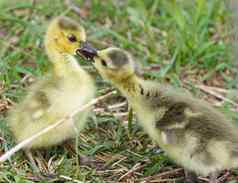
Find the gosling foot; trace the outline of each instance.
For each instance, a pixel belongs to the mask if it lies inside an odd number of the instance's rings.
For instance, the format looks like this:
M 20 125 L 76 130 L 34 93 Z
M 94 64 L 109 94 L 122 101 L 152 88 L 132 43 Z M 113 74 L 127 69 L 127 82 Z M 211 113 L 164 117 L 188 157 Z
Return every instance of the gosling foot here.
M 98 170 L 104 170 L 105 168 L 105 166 L 103 162 L 95 160 L 94 158 L 87 156 L 85 156 L 81 154 L 80 155 L 78 154 L 77 153 L 75 149 L 75 145 L 74 145 L 71 140 L 71 143 L 69 140 L 69 142 L 64 144 L 64 148 L 72 155 L 70 156 L 76 156 L 74 155 L 78 156 L 80 166 L 81 165 L 92 167 Z
M 225 183 L 228 178 L 231 174 L 231 172 L 229 171 L 225 171 L 222 176 L 219 177 L 220 172 L 215 172 L 210 174 L 209 179 L 209 183 Z
M 193 172 L 185 170 L 185 181 L 183 182 L 188 183 L 198 183 L 199 182 L 198 179 L 197 175 Z
M 55 175 L 53 174 L 48 174 L 41 171 L 37 165 L 33 157 L 33 155 L 31 151 L 32 150 L 27 150 L 29 149 L 23 151 L 25 152 L 25 153 L 30 162 L 30 165 L 32 169 L 34 174 L 38 180 L 51 180 L 55 178 Z

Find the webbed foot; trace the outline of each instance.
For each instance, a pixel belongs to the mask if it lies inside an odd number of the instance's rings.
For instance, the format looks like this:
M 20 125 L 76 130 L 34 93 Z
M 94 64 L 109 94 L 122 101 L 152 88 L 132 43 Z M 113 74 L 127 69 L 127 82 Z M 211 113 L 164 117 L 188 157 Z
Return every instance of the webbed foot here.
M 193 172 L 185 170 L 185 181 L 183 182 L 188 183 L 198 183 L 199 182 L 198 179 L 197 175 Z

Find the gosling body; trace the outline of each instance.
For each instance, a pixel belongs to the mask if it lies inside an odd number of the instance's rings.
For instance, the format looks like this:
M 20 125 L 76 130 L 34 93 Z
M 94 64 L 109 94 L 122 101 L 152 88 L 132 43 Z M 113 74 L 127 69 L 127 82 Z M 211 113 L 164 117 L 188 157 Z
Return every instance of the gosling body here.
M 129 92 L 124 93 L 135 112 L 141 125 L 154 141 L 158 143 L 165 152 L 175 161 L 187 169 L 195 172 L 201 175 L 206 176 L 212 173 L 221 171 L 221 170 L 234 168 L 238 167 L 238 130 L 236 126 L 221 113 L 216 110 L 207 103 L 203 101 L 196 99 L 191 96 L 182 94 L 182 92 L 168 86 L 160 85 L 155 86 L 155 83 L 148 82 L 139 78 L 137 88 L 133 94 Z

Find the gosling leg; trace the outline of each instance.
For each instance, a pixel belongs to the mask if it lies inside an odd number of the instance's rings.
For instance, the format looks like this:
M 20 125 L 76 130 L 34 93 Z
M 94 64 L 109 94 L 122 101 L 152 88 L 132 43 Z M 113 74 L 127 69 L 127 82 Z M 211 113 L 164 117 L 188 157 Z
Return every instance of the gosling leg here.
M 31 167 L 33 171 L 33 172 L 39 180 L 49 180 L 53 179 L 55 175 L 53 174 L 46 174 L 42 172 L 41 171 L 37 165 L 33 157 L 33 155 L 31 151 L 32 150 L 24 150 L 24 151 L 30 162 Z M 39 155 L 39 151 L 37 151 L 38 157 Z
M 219 175 L 219 173 L 218 172 L 214 172 L 210 174 L 209 177 L 209 183 L 219 183 L 219 180 L 217 179 Z
M 35 160 L 34 160 L 32 152 L 28 149 L 24 150 L 25 153 L 30 162 L 30 164 L 34 173 L 35 174 L 41 179 L 43 179 L 43 175 L 42 177 L 41 172 L 40 170 L 36 164 Z
M 193 172 L 185 170 L 185 183 L 198 183 L 198 179 L 197 175 Z

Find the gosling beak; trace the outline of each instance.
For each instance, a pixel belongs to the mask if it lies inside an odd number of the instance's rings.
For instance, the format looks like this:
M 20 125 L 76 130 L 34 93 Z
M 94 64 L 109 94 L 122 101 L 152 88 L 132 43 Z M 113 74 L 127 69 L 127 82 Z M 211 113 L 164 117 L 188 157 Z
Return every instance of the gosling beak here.
M 97 50 L 91 46 L 88 42 L 83 42 L 80 48 L 77 49 L 76 52 L 77 55 L 85 57 L 87 60 L 93 61 L 94 57 L 97 56 Z

